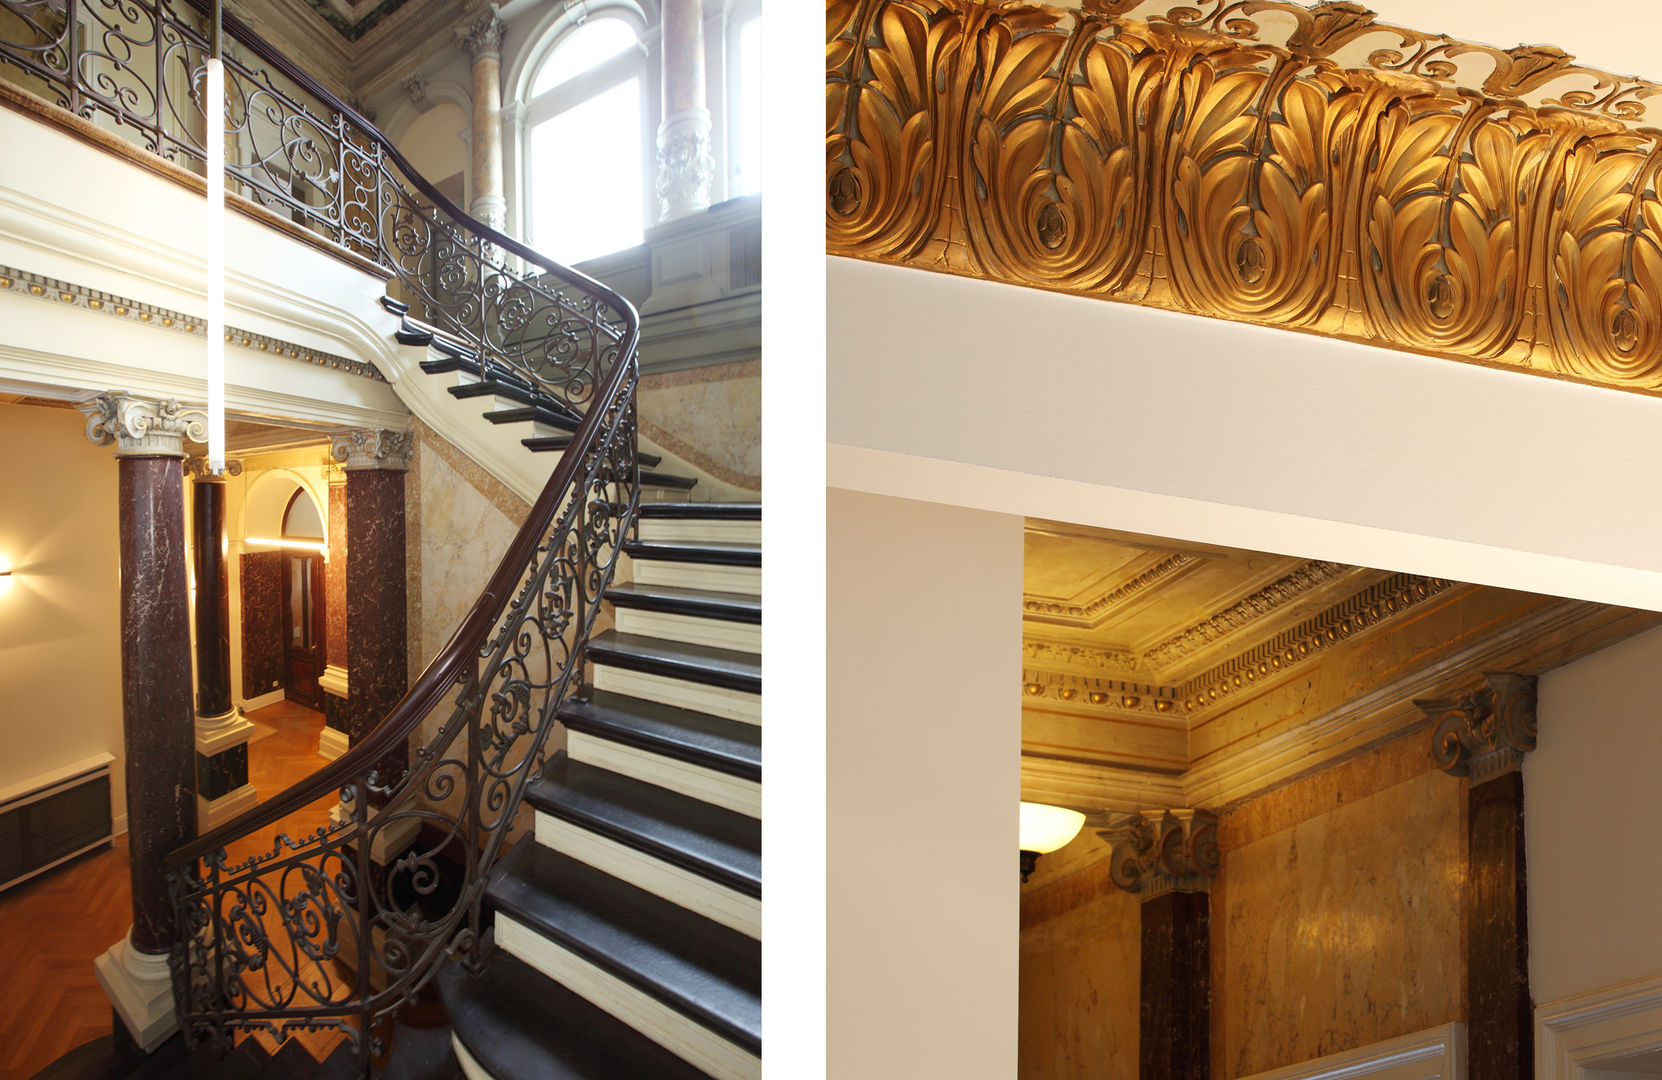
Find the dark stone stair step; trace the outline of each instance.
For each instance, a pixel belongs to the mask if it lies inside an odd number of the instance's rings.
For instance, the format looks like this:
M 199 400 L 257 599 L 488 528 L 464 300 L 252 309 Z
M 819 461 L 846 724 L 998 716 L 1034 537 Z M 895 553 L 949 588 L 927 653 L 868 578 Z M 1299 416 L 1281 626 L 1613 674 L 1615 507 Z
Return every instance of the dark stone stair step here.
M 437 975 L 436 982 L 453 1029 L 469 1052 L 495 1080 L 707 1080 L 705 1074 L 603 1010 L 503 950 L 496 949 L 481 976 L 469 976 L 460 964 L 451 964 Z
M 633 558 L 730 566 L 760 567 L 762 559 L 760 544 L 717 541 L 627 541 L 622 549 Z
M 533 436 L 522 439 L 522 444 L 534 452 L 564 451 L 571 444 L 573 435 L 559 435 L 557 436 Z M 645 466 L 654 466 L 661 463 L 661 457 L 643 452 L 637 451 L 636 457 L 639 464 Z
M 651 486 L 687 490 L 693 488 L 698 483 L 696 478 L 664 473 L 643 469 L 640 473 L 640 483 L 644 486 Z
M 641 504 L 638 515 L 643 518 L 734 520 L 761 520 L 762 510 L 760 503 L 733 503 L 658 502 Z
M 646 585 L 635 583 L 627 583 L 608 588 L 603 596 L 616 606 L 734 622 L 761 624 L 761 599 L 756 595 L 672 586 Z
M 536 421 L 571 432 L 575 431 L 578 425 L 577 421 L 547 408 L 539 406 L 520 406 L 514 408 L 500 409 L 484 412 L 484 418 L 493 423 L 500 424 Z
M 500 864 L 486 892 L 492 907 L 747 1051 L 761 1054 L 761 945 L 758 941 L 535 842 L 528 834 Z
M 386 1062 L 378 1074 L 378 1080 L 461 1080 L 465 1075 L 453 1052 L 450 1039 L 451 1028 L 447 1025 L 427 1028 L 419 1028 L 400 1023 L 395 1025 Z
M 271 1056 L 257 1040 L 250 1037 L 239 1044 L 222 1058 L 217 1075 L 226 1080 L 245 1080 L 258 1072 Z
M 298 1040 L 290 1039 L 282 1044 L 277 1051 L 253 1076 L 251 1080 L 308 1080 L 318 1072 L 318 1063 Z
M 761 659 L 756 654 L 631 634 L 620 634 L 615 630 L 609 630 L 589 640 L 587 648 L 589 660 L 596 663 L 750 693 L 761 693 Z
M 527 798 L 534 808 L 755 899 L 761 896 L 761 821 L 649 783 L 572 759 L 565 751 L 558 751 L 540 781 L 528 789 Z
M 315 1080 L 357 1080 L 361 1075 L 360 1063 L 349 1042 L 341 1042 L 319 1065 Z
M 568 728 L 749 781 L 761 782 L 761 730 L 760 726 L 586 686 L 578 698 L 567 701 L 556 715 Z
M 446 392 L 459 399 L 467 399 L 486 396 L 498 396 L 517 402 L 522 405 L 536 405 L 538 396 L 534 391 L 525 386 L 504 380 L 492 378 L 448 387 Z

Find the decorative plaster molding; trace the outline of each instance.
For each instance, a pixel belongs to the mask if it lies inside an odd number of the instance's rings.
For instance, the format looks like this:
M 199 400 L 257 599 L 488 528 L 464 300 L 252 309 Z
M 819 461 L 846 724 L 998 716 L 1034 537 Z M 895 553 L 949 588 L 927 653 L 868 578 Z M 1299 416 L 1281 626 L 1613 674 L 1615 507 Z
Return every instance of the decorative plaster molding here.
M 1535 748 L 1537 742 L 1536 677 L 1513 672 L 1484 672 L 1485 686 L 1454 699 L 1414 701 L 1433 725 L 1431 754 L 1439 768 L 1451 775 L 1481 779 L 1518 767 L 1524 754 Z
M 1146 900 L 1169 892 L 1206 892 L 1222 861 L 1217 842 L 1217 815 L 1204 810 L 1174 809 L 1134 813 L 1097 833 L 1110 847 L 1110 875 L 1117 886 Z
M 169 456 L 182 458 L 186 456 L 183 445 L 185 439 L 198 443 L 206 443 L 208 418 L 205 412 L 184 407 L 174 399 L 155 401 L 116 392 L 97 395 L 87 415 L 86 435 L 93 443 L 100 446 L 116 444 L 115 456 Z
M 399 84 L 412 103 L 419 105 L 425 101 L 428 83 L 428 78 L 424 73 L 418 70 L 411 73 Z
M 1202 561 L 1197 555 L 1177 554 L 1168 557 L 1084 605 L 1075 605 L 1044 600 L 1033 596 L 1024 596 L 1023 609 L 1028 616 L 1042 618 L 1048 616 L 1071 621 L 1097 622 L 1113 610 L 1144 591 L 1150 586 Z
M 498 12 L 498 6 L 494 2 L 483 9 L 474 20 L 465 27 L 454 32 L 457 45 L 475 64 L 483 59 L 500 57 L 501 47 L 506 26 Z
M 1023 692 L 1026 697 L 1048 699 L 1079 706 L 1088 706 L 1117 714 L 1136 714 L 1150 719 L 1169 718 L 1179 727 L 1187 728 L 1187 724 L 1179 712 L 1169 689 L 1139 683 L 1023 669 Z
M 385 429 L 361 429 L 334 436 L 331 443 L 331 455 L 337 461 L 342 462 L 345 470 L 382 470 L 407 471 L 414 444 L 410 433 L 392 431 Z
M 1316 588 L 1347 574 L 1353 567 L 1330 562 L 1312 561 L 1303 564 L 1287 575 L 1175 636 L 1152 647 L 1144 653 L 1144 662 L 1156 666 L 1162 666 L 1183 658 L 1226 635 L 1275 612 Z
M 1467 1058 L 1465 1025 L 1458 1021 L 1443 1026 L 1327 1056 L 1308 1062 L 1257 1074 L 1242 1080 L 1423 1080 L 1465 1080 Z
M 1356 3 L 1202 0 L 1192 5 L 1093 0 L 1082 10 L 961 0 L 828 0 L 826 215 L 829 253 L 1238 320 L 1649 393 L 1662 393 L 1662 132 L 1651 115 L 1662 85 L 1588 69 L 1550 45 L 1498 49 L 1385 23 Z
M 703 211 L 710 206 L 715 163 L 711 150 L 711 116 L 708 109 L 700 107 L 674 114 L 662 122 L 657 137 L 658 150 L 656 188 L 661 204 L 661 221 L 668 221 Z
M 240 461 L 230 460 L 226 461 L 223 473 L 215 473 L 210 470 L 207 455 L 192 455 L 185 457 L 183 465 L 185 475 L 195 480 L 210 482 L 217 480 L 223 480 L 224 476 L 239 477 L 245 469 Z
M 1605 1075 L 1605 1069 L 1619 1076 L 1625 1059 L 1662 1050 L 1662 974 L 1537 1006 L 1534 1024 L 1538 1076 L 1543 1080 L 1584 1080 Z
M 175 333 L 206 338 L 205 319 L 10 267 L 0 266 L 0 293 L 11 292 Z M 227 343 L 342 371 L 346 373 L 385 382 L 373 365 L 330 354 L 264 335 L 228 327 L 225 336 Z

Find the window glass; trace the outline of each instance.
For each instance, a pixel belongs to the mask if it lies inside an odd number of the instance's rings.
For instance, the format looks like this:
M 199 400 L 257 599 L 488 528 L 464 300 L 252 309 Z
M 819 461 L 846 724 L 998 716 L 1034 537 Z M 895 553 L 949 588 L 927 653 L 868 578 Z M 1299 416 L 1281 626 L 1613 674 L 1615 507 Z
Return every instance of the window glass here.
M 631 78 L 533 126 L 528 133 L 533 233 L 531 247 L 569 265 L 642 243 L 641 79 Z
M 621 20 L 612 18 L 593 19 L 573 31 L 558 45 L 539 70 L 531 88 L 533 98 L 635 46 L 638 41 L 635 31 Z
M 735 194 L 752 194 L 760 191 L 762 184 L 761 159 L 761 72 L 762 62 L 761 19 L 756 15 L 739 27 L 737 52 L 739 105 L 737 119 L 739 141 L 734 153 L 737 161 Z

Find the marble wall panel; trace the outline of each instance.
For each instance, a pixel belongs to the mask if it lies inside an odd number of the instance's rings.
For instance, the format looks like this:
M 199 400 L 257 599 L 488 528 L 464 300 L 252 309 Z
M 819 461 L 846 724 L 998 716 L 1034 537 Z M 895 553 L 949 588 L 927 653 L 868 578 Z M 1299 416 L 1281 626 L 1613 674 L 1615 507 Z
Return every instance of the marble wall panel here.
M 1040 888 L 1023 892 L 1021 915 L 1018 1075 L 1022 1080 L 1073 1080 L 1082 1076 L 1107 1080 L 1136 1080 L 1138 1073 L 1139 992 L 1141 941 L 1139 900 L 1112 885 L 1105 860 Z
M 1224 817 L 1219 832 L 1224 864 L 1213 894 L 1213 1078 L 1248 1076 L 1464 1018 L 1464 950 L 1460 905 L 1465 885 L 1463 785 L 1431 768 L 1423 738 L 1409 738 L 1247 804 Z
M 247 697 L 257 697 L 282 687 L 282 601 L 281 586 L 282 554 L 279 550 L 244 552 L 241 557 L 243 694 Z
M 346 563 L 347 541 L 346 488 L 345 483 L 331 483 L 328 488 L 327 529 L 328 556 L 325 567 L 325 663 L 345 670 L 346 665 Z
M 761 363 L 758 359 L 642 376 L 639 393 L 639 420 L 642 435 L 722 480 L 748 490 L 761 491 Z

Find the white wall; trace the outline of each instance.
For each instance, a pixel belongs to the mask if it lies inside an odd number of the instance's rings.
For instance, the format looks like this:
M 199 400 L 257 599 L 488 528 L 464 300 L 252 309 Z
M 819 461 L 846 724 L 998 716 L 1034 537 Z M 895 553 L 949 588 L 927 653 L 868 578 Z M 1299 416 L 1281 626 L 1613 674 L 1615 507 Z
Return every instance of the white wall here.
M 0 404 L 0 458 L 8 463 L 0 473 L 0 555 L 13 565 L 12 585 L 0 595 L 0 741 L 0 789 L 103 752 L 112 753 L 112 802 L 118 830 L 125 829 L 125 794 L 119 636 L 117 467 L 110 448 L 95 447 L 84 436 L 85 419 L 78 411 Z
M 1662 501 L 1635 492 L 1636 470 L 1662 455 L 1662 400 L 1243 324 L 831 257 L 827 267 L 828 472 L 836 486 L 1624 604 L 1662 609 Z
M 827 505 L 827 929 L 827 1075 L 838 1078 L 1008 1078 L 1016 1071 L 1019 895 L 1017 809 L 1019 803 L 1021 519 L 833 490 Z
M 1662 630 L 1655 630 L 1543 675 L 1538 688 L 1539 746 L 1524 761 L 1531 988 L 1537 1002 L 1543 1003 L 1662 973 L 1662 710 L 1657 693 L 1656 672 L 1662 669 Z

